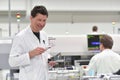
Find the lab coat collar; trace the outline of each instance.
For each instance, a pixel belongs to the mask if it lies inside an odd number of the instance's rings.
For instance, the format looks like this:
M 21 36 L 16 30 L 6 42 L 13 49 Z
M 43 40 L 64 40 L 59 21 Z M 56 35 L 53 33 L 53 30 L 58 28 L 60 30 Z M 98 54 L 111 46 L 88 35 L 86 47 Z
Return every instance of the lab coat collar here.
M 30 26 L 30 24 L 27 28 L 28 32 L 28 35 L 32 35 L 30 36 L 34 38 L 31 39 L 34 39 L 37 43 L 38 44 L 39 44 L 39 40 L 37 38 L 34 34 Z
M 33 40 L 37 41 L 38 44 L 42 43 L 40 44 L 46 44 L 42 41 L 44 40 L 45 40 L 45 39 L 42 33 L 43 33 L 43 31 L 39 31 L 40 35 L 40 43 L 39 41 L 37 37 L 36 37 L 32 31 L 31 26 L 30 28 L 30 24 L 27 28 L 28 31 L 28 35 L 32 35 L 30 36 L 34 38 L 31 39 L 35 39 Z
M 102 51 L 111 51 L 111 49 L 105 49 Z
M 113 50 L 110 49 L 105 49 L 101 52 L 104 53 L 105 53 Z

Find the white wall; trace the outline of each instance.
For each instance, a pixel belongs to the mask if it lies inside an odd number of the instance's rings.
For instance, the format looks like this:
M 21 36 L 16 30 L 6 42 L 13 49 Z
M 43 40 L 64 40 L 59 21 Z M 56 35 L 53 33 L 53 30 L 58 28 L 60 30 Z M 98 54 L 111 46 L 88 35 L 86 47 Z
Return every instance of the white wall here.
M 10 0 L 11 1 L 10 4 L 11 2 L 11 9 L 12 11 L 19 10 L 17 11 L 22 10 L 26 10 L 26 0 Z M 0 3 L 0 11 L 8 11 L 8 9 L 9 5 L 8 7 L 9 1 L 8 3 L 9 0 L 5 0 L 1 0 Z
M 2 29 L 0 27 L 0 37 L 2 37 Z
M 104 33 L 102 32 L 107 33 L 108 33 L 112 34 L 113 32 L 113 26 L 115 27 L 115 33 L 118 33 L 117 29 L 120 28 L 120 23 L 116 23 L 116 25 L 113 25 L 110 23 L 73 23 L 75 24 L 67 23 L 47 23 L 44 29 L 49 35 L 78 35 L 89 33 L 93 32 L 92 31 L 91 28 L 92 30 L 92 26 L 97 25 L 99 29 L 98 32 L 100 33 Z M 0 28 L 2 28 L 2 37 L 8 37 L 9 35 L 8 24 L 2 23 L 4 24 L 0 24 Z M 12 36 L 15 35 L 16 32 L 17 34 L 18 30 L 17 23 L 12 23 L 11 28 L 11 34 Z M 24 23 L 20 24 L 20 30 L 21 30 L 28 26 L 29 23 Z M 66 32 L 70 32 L 68 33 L 66 34 Z
M 48 24 L 47 24 L 44 30 L 48 32 L 50 34 L 54 35 L 58 34 L 59 35 L 63 35 L 67 33 L 65 32 L 70 32 L 67 34 L 74 35 L 78 35 L 82 34 L 91 33 L 92 32 L 92 28 L 94 25 L 98 26 L 99 29 L 98 32 L 103 33 L 103 32 L 108 33 L 113 33 L 113 25 L 110 23 L 73 23 L 75 24 L 67 23 L 60 23 L 62 24 L 58 23 L 50 23 Z M 117 30 L 117 27 L 120 27 L 120 24 L 116 24 L 115 26 Z

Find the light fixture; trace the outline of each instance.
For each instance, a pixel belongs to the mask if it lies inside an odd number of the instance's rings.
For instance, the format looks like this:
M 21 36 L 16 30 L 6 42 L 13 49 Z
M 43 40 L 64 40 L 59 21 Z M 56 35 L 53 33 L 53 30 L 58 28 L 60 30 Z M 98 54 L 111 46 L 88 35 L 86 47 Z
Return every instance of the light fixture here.
M 112 25 L 115 25 L 117 23 L 114 21 L 112 21 Z

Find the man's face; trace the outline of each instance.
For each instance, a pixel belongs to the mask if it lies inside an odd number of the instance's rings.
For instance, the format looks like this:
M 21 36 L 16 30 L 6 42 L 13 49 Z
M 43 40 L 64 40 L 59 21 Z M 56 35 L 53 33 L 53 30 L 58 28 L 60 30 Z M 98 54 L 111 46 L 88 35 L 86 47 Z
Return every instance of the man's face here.
M 38 32 L 43 29 L 46 23 L 47 17 L 46 15 L 38 14 L 33 18 L 32 15 L 30 19 L 31 21 L 31 27 L 34 32 Z

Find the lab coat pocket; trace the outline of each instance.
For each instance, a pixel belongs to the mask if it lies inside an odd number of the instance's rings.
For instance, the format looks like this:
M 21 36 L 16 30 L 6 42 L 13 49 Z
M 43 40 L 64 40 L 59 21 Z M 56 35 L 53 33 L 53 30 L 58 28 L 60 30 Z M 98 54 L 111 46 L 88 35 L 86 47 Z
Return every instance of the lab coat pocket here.
M 25 66 L 25 71 L 27 72 L 31 72 L 32 70 L 32 66 L 28 65 L 29 66 Z

